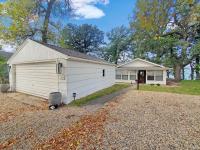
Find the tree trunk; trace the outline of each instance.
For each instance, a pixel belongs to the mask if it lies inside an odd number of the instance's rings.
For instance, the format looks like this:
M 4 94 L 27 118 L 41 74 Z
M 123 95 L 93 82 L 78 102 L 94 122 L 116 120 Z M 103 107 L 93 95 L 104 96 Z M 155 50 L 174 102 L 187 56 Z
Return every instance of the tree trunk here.
M 174 72 L 175 70 L 174 74 L 175 72 L 175 79 L 177 82 L 181 81 L 181 73 L 182 65 L 180 64 L 176 64 L 174 67 Z
M 113 62 L 117 65 L 118 64 L 118 60 L 117 59 Z
M 183 66 L 182 68 L 182 80 L 186 79 L 185 78 L 185 70 Z
M 191 80 L 194 80 L 194 69 L 192 65 L 193 64 L 190 64 L 191 72 Z
M 196 70 L 196 80 L 200 80 L 200 74 L 199 70 Z M 197 56 L 196 59 L 196 65 L 199 65 L 200 63 L 200 56 Z
M 56 0 L 50 0 L 48 3 L 47 9 L 44 21 L 43 25 L 42 38 L 42 42 L 47 43 L 48 35 L 48 29 L 50 16 L 53 5 L 55 1 Z
M 170 76 L 170 71 L 167 71 L 167 77 L 169 80 Z

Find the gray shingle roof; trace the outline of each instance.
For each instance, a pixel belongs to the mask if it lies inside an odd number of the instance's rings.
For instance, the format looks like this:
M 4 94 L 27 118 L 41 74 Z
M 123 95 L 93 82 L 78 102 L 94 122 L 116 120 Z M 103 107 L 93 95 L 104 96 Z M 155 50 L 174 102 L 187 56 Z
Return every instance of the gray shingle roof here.
M 83 59 L 95 61 L 103 63 L 110 63 L 102 59 L 95 57 L 96 56 L 87 55 L 83 53 L 73 50 L 62 48 L 57 46 L 44 43 L 39 41 L 33 40 L 34 41 L 45 46 L 55 50 L 56 51 L 57 51 L 63 54 L 68 56 L 75 57 Z M 110 64 L 112 64 L 111 62 Z
M 7 52 L 0 50 L 0 56 L 5 57 L 3 58 L 9 59 L 11 57 L 13 53 Z

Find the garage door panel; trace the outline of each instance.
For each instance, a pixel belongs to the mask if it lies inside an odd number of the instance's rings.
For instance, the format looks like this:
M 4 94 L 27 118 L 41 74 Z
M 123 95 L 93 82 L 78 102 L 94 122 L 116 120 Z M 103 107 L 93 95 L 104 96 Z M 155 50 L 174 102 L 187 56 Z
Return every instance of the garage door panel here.
M 57 80 L 54 78 L 46 79 L 45 77 L 35 76 L 29 76 L 29 79 L 28 77 L 25 81 L 23 77 L 19 78 L 16 78 L 19 80 L 17 81 L 24 82 L 30 81 L 30 83 L 35 82 L 39 82 L 37 81 L 45 83 L 48 82 L 48 84 L 53 84 L 57 83 Z
M 58 87 L 58 77 L 56 73 L 56 63 L 33 63 L 35 64 L 30 64 L 16 65 L 16 90 L 20 92 L 24 92 L 25 93 L 43 97 L 46 98 L 48 98 L 49 93 L 57 91 Z

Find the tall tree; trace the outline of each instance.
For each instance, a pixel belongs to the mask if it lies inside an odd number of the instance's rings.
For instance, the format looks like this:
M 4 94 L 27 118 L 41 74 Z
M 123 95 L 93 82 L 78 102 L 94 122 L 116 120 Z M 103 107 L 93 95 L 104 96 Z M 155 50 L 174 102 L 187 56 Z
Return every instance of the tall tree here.
M 196 79 L 198 79 L 199 81 L 200 77 L 200 64 L 199 60 L 200 54 L 200 41 L 199 39 L 191 49 L 191 51 L 192 55 L 196 56 L 195 60 L 193 62 L 194 65 L 193 66 L 194 69 L 196 74 Z
M 32 35 L 33 34 L 31 29 L 29 26 L 29 17 L 33 10 L 35 3 L 31 1 L 27 0 L 23 0 L 19 1 L 15 1 L 17 2 L 11 1 L 6 1 L 6 2 L 2 4 L 2 8 L 0 12 L 1 13 L 0 28 L 1 33 L 4 33 L 0 35 L 1 37 L 1 39 L 8 40 L 19 41 L 26 36 Z
M 194 49 L 194 48 L 197 42 L 197 38 L 199 35 L 198 31 L 200 20 L 195 17 L 197 12 L 199 14 L 200 1 L 182 0 L 177 0 L 175 4 L 174 5 L 174 12 L 172 16 L 173 22 L 172 20 L 172 25 L 175 27 L 169 31 L 166 35 L 175 36 L 177 37 L 178 41 L 176 47 L 174 51 L 170 51 L 171 53 L 171 57 L 172 57 L 177 61 L 174 61 L 175 78 L 178 80 L 182 79 L 181 78 L 180 73 L 182 68 L 183 68 L 192 62 L 195 58 L 199 56 L 200 52 Z
M 190 18 L 195 14 L 193 10 L 196 10 L 199 6 L 199 2 L 195 1 L 186 0 L 168 1 L 150 0 L 146 1 L 142 0 L 138 0 L 137 4 L 138 8 L 135 14 L 135 18 L 131 25 L 135 32 L 133 38 L 136 43 L 136 49 L 138 54 L 147 57 L 160 62 L 161 63 L 165 63 L 169 64 L 174 68 L 175 74 L 175 79 L 180 82 L 181 78 L 181 72 L 182 68 L 191 63 L 191 61 L 198 55 L 191 52 L 192 48 L 196 42 L 194 37 L 197 35 L 197 31 L 191 23 L 193 20 Z
M 107 60 L 116 64 L 120 61 L 122 62 L 123 61 L 127 60 L 128 57 L 132 57 L 133 47 L 133 45 L 131 41 L 131 30 L 123 26 L 122 26 L 112 29 L 109 33 L 108 31 L 107 35 L 109 42 L 105 48 L 104 49 L 103 57 Z
M 155 57 L 155 59 L 159 59 L 165 50 L 165 47 L 161 46 L 165 43 L 165 39 L 161 39 L 160 35 L 166 30 L 166 26 L 169 21 L 169 17 L 170 9 L 172 4 L 172 0 L 167 1 L 149 0 L 138 0 L 136 4 L 136 9 L 133 16 L 131 23 L 131 29 L 132 27 L 134 33 L 133 36 L 133 40 L 135 44 L 136 55 L 139 57 L 145 58 L 149 59 L 149 54 L 152 53 L 151 55 Z
M 61 31 L 61 35 L 59 43 L 61 47 L 69 48 L 82 52 L 82 53 L 95 52 L 100 50 L 102 45 L 104 44 L 104 35 L 103 31 L 102 31 L 95 26 L 86 24 L 80 25 L 80 26 L 72 24 L 68 24 L 68 25 L 64 27 L 65 28 Z
M 70 2 L 72 1 L 68 0 L 7 0 L 7 1 L 0 5 L 1 13 L 0 11 L 1 15 L 2 18 L 0 24 L 0 31 L 3 33 L 1 38 L 12 40 L 16 40 L 20 41 L 28 37 L 32 37 L 37 36 L 41 37 L 42 41 L 46 43 L 48 42 L 48 38 L 52 40 L 57 32 L 58 23 L 58 19 L 65 17 L 68 17 L 71 11 Z

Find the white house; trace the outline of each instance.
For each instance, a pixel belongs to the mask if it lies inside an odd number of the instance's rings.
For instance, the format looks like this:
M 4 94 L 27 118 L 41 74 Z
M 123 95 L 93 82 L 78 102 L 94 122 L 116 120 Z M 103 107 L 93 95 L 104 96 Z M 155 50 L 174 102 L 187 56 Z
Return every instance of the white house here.
M 137 80 L 140 82 L 138 83 L 153 84 L 166 84 L 167 73 L 167 69 L 168 70 L 170 69 L 161 65 L 150 62 L 139 58 L 137 58 L 127 63 L 120 65 L 116 68 L 116 82 L 124 82 L 133 83 Z
M 8 61 L 10 68 L 9 75 L 11 90 L 21 92 L 40 97 L 47 98 L 50 92 L 57 92 L 57 91 L 62 93 L 62 101 L 67 104 L 73 100 L 73 93 L 76 93 L 76 99 L 86 96 L 94 92 L 113 85 L 115 82 L 115 65 L 112 64 L 100 59 L 80 53 L 76 51 L 65 49 L 51 45 L 42 43 L 28 39 L 18 48 L 18 49 Z

